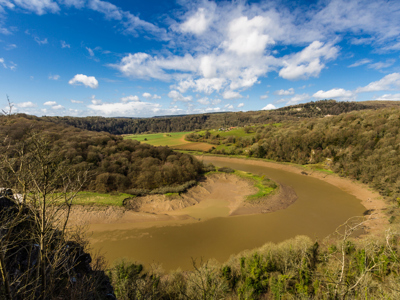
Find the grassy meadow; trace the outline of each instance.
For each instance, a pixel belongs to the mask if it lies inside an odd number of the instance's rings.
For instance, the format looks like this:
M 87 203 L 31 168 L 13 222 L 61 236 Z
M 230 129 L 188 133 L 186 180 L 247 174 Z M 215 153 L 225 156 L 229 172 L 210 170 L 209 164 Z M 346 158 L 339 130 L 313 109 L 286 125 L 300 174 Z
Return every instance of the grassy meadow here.
M 149 134 L 131 135 L 127 135 L 123 138 L 127 139 L 136 140 L 140 142 L 142 142 L 155 146 L 174 146 L 191 143 L 184 139 L 185 135 L 191 133 L 189 132 L 172 132 L 170 133 L 159 133 Z
M 77 194 L 73 201 L 75 205 L 85 205 L 108 206 L 123 206 L 123 199 L 130 198 L 135 197 L 129 194 L 121 193 L 98 193 L 94 192 L 82 191 Z

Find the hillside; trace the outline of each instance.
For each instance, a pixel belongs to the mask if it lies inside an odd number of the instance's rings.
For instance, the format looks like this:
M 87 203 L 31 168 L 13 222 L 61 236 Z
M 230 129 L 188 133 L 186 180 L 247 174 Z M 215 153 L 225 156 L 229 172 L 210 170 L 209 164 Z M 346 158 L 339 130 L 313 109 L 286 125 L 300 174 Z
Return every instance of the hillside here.
M 133 189 L 145 191 L 164 187 L 181 185 L 189 181 L 195 180 L 201 171 L 202 164 L 192 156 L 175 152 L 167 147 L 156 147 L 130 140 L 124 140 L 118 136 L 103 132 L 93 132 L 51 122 L 32 116 L 17 115 L 0 117 L 0 150 L 3 159 L 16 159 L 12 161 L 14 170 L 20 169 L 18 162 L 28 155 L 36 147 L 47 153 L 54 161 L 61 162 L 69 169 L 78 172 L 88 170 L 88 179 L 83 187 L 85 189 L 98 192 L 129 192 Z M 10 169 L 6 165 L 2 164 L 1 176 L 4 184 L 10 187 L 14 187 L 14 182 L 9 182 Z
M 92 131 L 103 131 L 115 134 L 136 134 L 148 132 L 171 132 L 192 131 L 198 129 L 206 129 L 235 126 L 243 126 L 251 124 L 256 124 L 275 123 L 303 118 L 318 117 L 323 117 L 326 115 L 337 115 L 343 113 L 380 107 L 374 102 L 364 104 L 356 102 L 338 102 L 334 100 L 321 100 L 323 101 L 312 102 L 284 107 L 279 109 L 267 111 L 232 112 L 191 115 L 170 117 L 138 118 L 116 118 L 94 117 L 85 117 L 81 118 L 73 117 L 44 117 L 41 119 L 59 124 L 64 124 Z

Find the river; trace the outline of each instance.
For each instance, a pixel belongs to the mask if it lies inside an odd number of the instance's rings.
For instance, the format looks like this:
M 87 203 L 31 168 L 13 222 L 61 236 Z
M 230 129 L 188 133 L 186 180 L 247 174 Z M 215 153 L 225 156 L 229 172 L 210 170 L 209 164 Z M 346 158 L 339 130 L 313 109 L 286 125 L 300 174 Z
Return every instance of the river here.
M 212 157 L 205 157 L 204 162 L 210 162 L 217 166 L 228 166 L 235 169 L 266 176 L 277 182 L 290 186 L 294 189 L 298 197 L 297 201 L 286 209 L 272 213 L 256 215 L 220 217 L 199 221 L 167 221 L 155 223 L 152 227 L 143 228 L 143 226 L 132 224 L 97 224 L 89 226 L 91 247 L 95 250 L 101 250 L 109 263 L 122 258 L 142 263 L 147 266 L 153 263 L 161 263 L 164 270 L 189 269 L 192 264 L 192 258 L 198 261 L 214 258 L 220 262 L 226 261 L 230 255 L 239 253 L 244 250 L 259 247 L 268 242 L 279 242 L 297 235 L 306 235 L 314 239 L 321 239 L 334 232 L 336 228 L 351 217 L 362 215 L 365 209 L 356 197 L 326 182 L 312 177 L 263 166 L 251 165 L 245 160 L 238 162 L 221 162 Z

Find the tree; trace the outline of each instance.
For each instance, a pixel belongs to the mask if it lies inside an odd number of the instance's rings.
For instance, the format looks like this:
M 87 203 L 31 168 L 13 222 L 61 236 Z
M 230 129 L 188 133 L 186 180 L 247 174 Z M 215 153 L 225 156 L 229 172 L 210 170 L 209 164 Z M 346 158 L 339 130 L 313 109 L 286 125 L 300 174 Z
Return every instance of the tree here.
M 88 172 L 84 169 L 72 168 L 57 153 L 53 151 L 51 141 L 39 133 L 31 132 L 26 139 L 16 142 L 5 139 L 3 147 L 6 151 L 0 154 L 0 180 L 6 187 L 10 187 L 18 197 L 8 196 L 13 205 L 6 209 L 1 207 L 0 222 L 0 268 L 2 280 L 0 287 L 0 294 L 7 299 L 52 299 L 58 295 L 63 295 L 68 298 L 67 293 L 75 293 L 78 269 L 91 269 L 88 264 L 91 260 L 90 256 L 84 252 L 82 244 L 73 241 L 71 231 L 67 226 L 73 200 L 86 181 Z M 95 285 L 95 279 L 81 275 L 81 282 L 85 281 L 87 290 L 81 289 L 85 299 L 90 299 L 93 291 L 89 287 Z

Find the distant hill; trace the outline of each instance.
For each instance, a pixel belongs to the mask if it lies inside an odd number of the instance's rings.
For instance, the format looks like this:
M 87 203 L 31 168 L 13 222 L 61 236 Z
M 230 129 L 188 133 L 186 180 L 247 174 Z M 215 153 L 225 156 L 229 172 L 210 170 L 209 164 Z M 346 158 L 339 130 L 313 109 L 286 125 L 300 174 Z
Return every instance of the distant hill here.
M 264 111 L 233 112 L 197 114 L 193 115 L 167 116 L 147 118 L 116 118 L 94 117 L 42 117 L 43 120 L 59 124 L 64 124 L 91 131 L 103 131 L 115 134 L 134 134 L 145 133 L 170 132 L 191 131 L 201 129 L 208 129 L 231 126 L 243 126 L 253 124 L 260 124 L 275 123 L 302 118 L 323 117 L 327 115 L 336 115 L 349 112 L 370 109 L 376 109 L 393 105 L 400 105 L 398 101 L 383 102 L 379 101 L 357 102 L 341 102 L 333 100 L 322 100 L 320 101 L 312 102 L 285 107 L 274 110 Z

